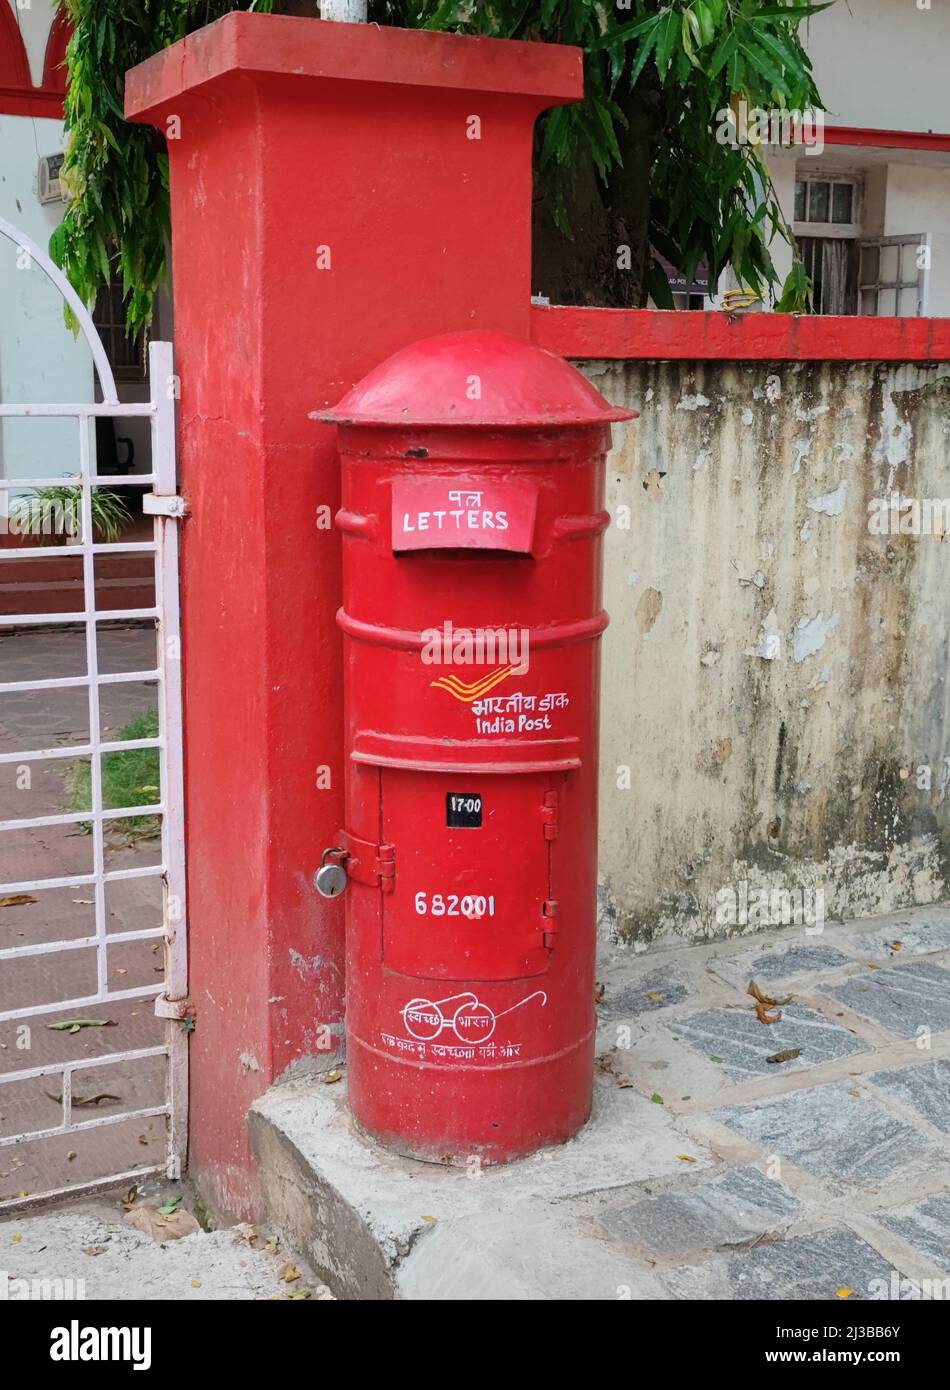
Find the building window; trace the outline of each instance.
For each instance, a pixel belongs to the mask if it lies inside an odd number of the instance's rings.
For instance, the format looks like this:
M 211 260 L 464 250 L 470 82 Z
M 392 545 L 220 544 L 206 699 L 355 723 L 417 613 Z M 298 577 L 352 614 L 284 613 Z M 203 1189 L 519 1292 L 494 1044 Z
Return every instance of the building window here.
M 860 313 L 878 316 L 920 316 L 923 312 L 926 255 L 920 252 L 927 242 L 924 234 L 859 239 L 858 245 L 860 258 L 859 275 Z
M 93 320 L 99 332 L 117 381 L 131 382 L 144 380 L 147 372 L 147 336 L 144 331 L 133 338 L 127 334 L 125 325 L 126 317 L 121 280 L 113 278 L 107 286 L 100 286 L 93 312 Z
M 806 270 L 812 282 L 812 307 L 814 313 L 842 315 L 858 313 L 859 241 L 862 185 L 851 176 L 817 172 L 797 179 L 795 189 L 794 231 Z

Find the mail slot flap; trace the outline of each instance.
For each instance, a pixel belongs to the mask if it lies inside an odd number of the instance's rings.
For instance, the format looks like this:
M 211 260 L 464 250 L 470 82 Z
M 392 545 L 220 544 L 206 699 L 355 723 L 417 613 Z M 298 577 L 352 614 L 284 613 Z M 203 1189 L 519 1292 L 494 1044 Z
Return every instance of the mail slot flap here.
M 419 736 L 404 736 L 360 730 L 355 735 L 350 756 L 354 762 L 376 766 L 427 771 L 463 772 L 467 771 L 491 774 L 517 774 L 535 772 L 565 772 L 577 770 L 581 765 L 579 738 L 571 736 L 544 740 L 512 739 L 452 740 Z
M 538 485 L 525 480 L 436 478 L 394 479 L 392 486 L 392 548 L 394 552 L 440 549 L 479 549 L 527 554 L 532 552 L 538 501 Z

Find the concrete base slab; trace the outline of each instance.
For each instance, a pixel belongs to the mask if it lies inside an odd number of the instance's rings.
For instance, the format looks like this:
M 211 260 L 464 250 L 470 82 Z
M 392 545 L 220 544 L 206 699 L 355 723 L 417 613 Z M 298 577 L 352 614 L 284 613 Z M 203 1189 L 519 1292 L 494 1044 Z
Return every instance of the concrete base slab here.
M 507 1167 L 481 1167 L 475 1159 L 465 1168 L 422 1163 L 383 1151 L 359 1132 L 345 1104 L 345 1084 L 324 1085 L 302 1082 L 272 1088 L 251 1110 L 250 1127 L 269 1216 L 305 1255 L 335 1293 L 347 1298 L 456 1297 L 460 1272 L 450 1273 L 428 1248 L 430 1242 L 443 1252 L 451 1250 L 474 1290 L 489 1287 L 474 1268 L 481 1258 L 495 1288 L 503 1268 L 521 1291 L 508 1297 L 617 1298 L 617 1282 L 651 1288 L 650 1265 L 644 1260 L 594 1258 L 601 1248 L 583 1233 L 565 1205 L 570 1199 L 678 1174 L 688 1162 L 694 1170 L 709 1166 L 710 1154 L 691 1140 L 688 1159 L 682 1157 L 685 1140 L 664 1108 L 605 1074 L 597 1081 L 593 1119 L 574 1140 Z M 518 1248 L 531 1253 L 532 1275 L 528 1285 L 510 1262 Z M 561 1267 L 567 1250 L 573 1293 L 568 1296 Z M 465 1297 L 498 1297 L 486 1291 Z M 550 1242 L 551 1260 L 542 1255 Z
M 934 1280 L 950 1265 L 946 1148 L 950 1046 L 945 983 L 950 976 L 942 907 L 825 929 L 819 940 L 794 927 L 725 943 L 639 953 L 609 947 L 602 955 L 595 1104 L 592 1122 L 571 1142 L 505 1168 L 431 1166 L 384 1151 L 357 1130 L 346 1107 L 345 1084 L 302 1080 L 275 1087 L 255 1105 L 249 1120 L 269 1219 L 303 1253 L 336 1296 L 357 1299 L 584 1300 L 869 1298 L 903 1279 Z M 784 1000 L 781 1021 L 763 1025 L 745 988 L 757 976 Z M 871 969 L 876 942 L 914 942 L 909 959 Z M 926 1036 L 903 1025 L 910 1019 L 930 1024 Z M 778 1064 L 766 1059 L 782 1049 L 799 1053 Z

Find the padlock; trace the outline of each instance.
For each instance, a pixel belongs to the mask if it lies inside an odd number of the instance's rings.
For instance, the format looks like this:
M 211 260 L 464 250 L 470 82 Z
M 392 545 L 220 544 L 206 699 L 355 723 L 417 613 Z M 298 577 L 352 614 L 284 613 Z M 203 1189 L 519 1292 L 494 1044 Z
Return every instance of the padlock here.
M 334 898 L 340 895 L 348 885 L 348 875 L 340 862 L 328 862 L 331 856 L 345 856 L 345 851 L 337 846 L 324 851 L 321 860 L 321 864 L 313 877 L 313 885 L 320 894 L 327 898 Z

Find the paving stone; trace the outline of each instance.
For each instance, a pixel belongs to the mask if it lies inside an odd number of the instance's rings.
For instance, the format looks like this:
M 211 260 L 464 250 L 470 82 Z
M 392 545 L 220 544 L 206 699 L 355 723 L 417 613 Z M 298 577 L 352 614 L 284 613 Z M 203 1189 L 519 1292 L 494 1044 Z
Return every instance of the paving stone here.
M 777 1074 L 789 1070 L 797 1070 L 862 1051 L 865 1045 L 845 1028 L 815 1011 L 793 1004 L 781 1007 L 781 1020 L 771 1025 L 760 1023 L 749 999 L 749 1008 L 717 1008 L 678 1018 L 668 1026 L 675 1035 L 721 1063 L 734 1079 Z M 766 1059 L 775 1053 L 798 1048 L 801 1056 L 788 1062 L 771 1064 Z
M 838 1289 L 852 1289 L 850 1299 L 866 1299 L 874 1296 L 876 1281 L 890 1281 L 892 1267 L 879 1253 L 847 1228 L 836 1228 L 815 1234 L 764 1245 L 737 1253 L 728 1261 L 728 1275 L 736 1300 L 839 1300 Z
M 900 1236 L 950 1273 L 950 1194 L 938 1193 L 917 1204 L 886 1213 L 879 1213 L 877 1218 L 880 1223 Z
M 690 992 L 674 972 L 663 970 L 635 980 L 626 982 L 618 988 L 607 987 L 603 1004 L 605 1011 L 610 1014 L 636 1015 L 657 1010 L 685 1000 Z
M 815 971 L 826 971 L 835 970 L 852 963 L 850 958 L 832 946 L 823 944 L 792 943 L 785 947 L 779 946 L 759 954 L 748 963 L 749 978 L 778 979 Z
M 853 963 L 852 958 L 830 945 L 817 941 L 790 940 L 786 942 L 778 941 L 766 948 L 749 948 L 729 957 L 715 958 L 712 963 L 715 973 L 744 986 L 754 978 L 757 982 L 772 981 L 814 972 L 836 970 Z
M 919 1027 L 926 1026 L 936 1033 L 950 1029 L 950 970 L 928 961 L 914 961 L 889 969 L 861 974 L 828 991 L 835 999 L 862 1015 L 871 1019 L 899 1037 L 907 1038 L 915 1036 Z
M 873 1181 L 885 1178 L 931 1149 L 926 1137 L 894 1115 L 865 1091 L 856 1097 L 846 1083 L 837 1083 L 786 1094 L 776 1099 L 747 1106 L 725 1107 L 713 1113 L 721 1122 L 763 1148 L 767 1154 L 776 1153 L 813 1173 L 860 1181 Z
M 856 950 L 872 959 L 892 959 L 941 951 L 950 950 L 950 918 L 929 921 L 897 922 L 870 932 L 855 932 L 849 938 L 849 944 Z M 895 951 L 894 944 L 900 942 L 900 951 Z
M 874 1074 L 867 1079 L 880 1088 L 893 1094 L 916 1111 L 942 1132 L 950 1134 L 950 1061 L 933 1061 L 928 1063 L 897 1070 Z
M 799 1203 L 780 1182 L 768 1178 L 757 1168 L 747 1167 L 730 1171 L 707 1183 L 641 1200 L 634 1205 L 608 1213 L 602 1222 L 612 1235 L 639 1243 L 660 1254 L 674 1255 L 752 1240 L 779 1227 L 799 1209 Z

